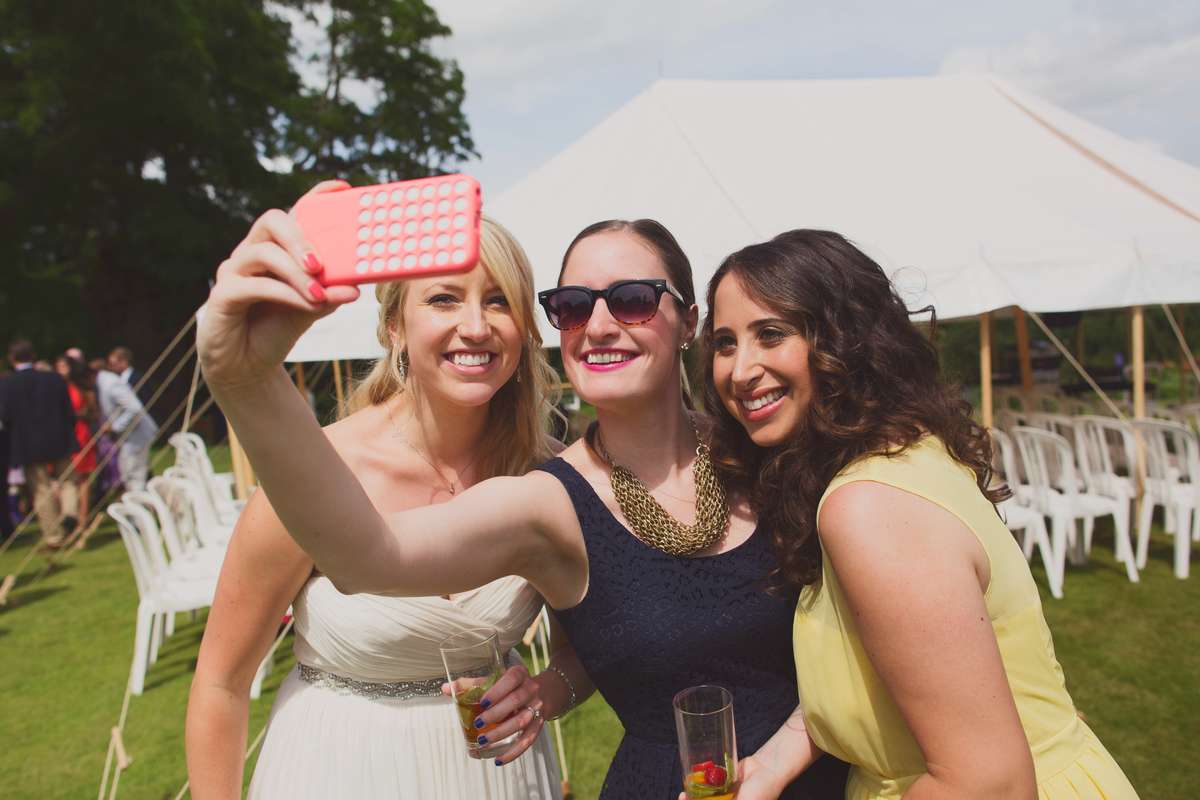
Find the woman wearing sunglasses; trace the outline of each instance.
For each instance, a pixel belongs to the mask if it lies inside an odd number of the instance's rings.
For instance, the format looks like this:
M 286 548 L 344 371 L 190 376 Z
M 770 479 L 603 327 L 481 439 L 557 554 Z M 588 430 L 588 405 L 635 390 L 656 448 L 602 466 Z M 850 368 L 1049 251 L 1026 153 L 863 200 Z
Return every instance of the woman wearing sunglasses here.
M 1137 795 L 1117 764 L 1074 709 L 1025 557 L 994 507 L 1009 492 L 993 485 L 989 433 L 972 420 L 969 405 L 941 378 L 935 346 L 910 320 L 908 311 L 879 266 L 840 235 L 825 231 L 793 230 L 728 256 L 708 285 L 711 314 L 705 323 L 706 395 L 715 418 L 714 451 L 731 485 L 743 488 L 770 527 L 785 578 L 803 589 L 795 617 L 794 646 L 807 727 L 796 731 L 797 766 L 824 750 L 854 764 L 845 796 L 854 800 L 1040 798 L 1044 800 L 1132 800 Z
M 209 384 L 237 431 L 276 510 L 290 533 L 341 591 L 431 596 L 464 591 L 512 573 L 524 577 L 544 595 L 573 646 L 558 646 L 549 668 L 531 681 L 492 689 L 481 722 L 499 722 L 494 738 L 564 713 L 598 687 L 624 724 L 625 735 L 606 780 L 602 798 L 675 798 L 682 784 L 671 701 L 676 691 L 700 683 L 718 683 L 734 691 L 744 798 L 840 797 L 844 778 L 838 763 L 811 770 L 798 782 L 775 766 L 795 763 L 784 752 L 757 759 L 755 753 L 785 740 L 797 703 L 789 639 L 794 594 L 770 591 L 764 578 L 775 567 L 766 538 L 740 498 L 728 498 L 717 480 L 684 391 L 681 355 L 694 337 L 698 320 L 689 262 L 670 233 L 655 221 L 597 223 L 581 232 L 566 251 L 558 287 L 539 298 L 560 331 L 564 367 L 578 395 L 597 409 L 597 425 L 558 457 L 525 476 L 485 480 L 444 504 L 381 516 L 317 428 L 279 364 L 296 339 L 313 320 L 356 296 L 358 290 L 330 286 L 324 299 L 311 296 L 305 262 L 309 249 L 297 233 L 279 244 L 292 256 L 259 265 L 256 271 L 222 267 L 199 334 L 199 348 Z

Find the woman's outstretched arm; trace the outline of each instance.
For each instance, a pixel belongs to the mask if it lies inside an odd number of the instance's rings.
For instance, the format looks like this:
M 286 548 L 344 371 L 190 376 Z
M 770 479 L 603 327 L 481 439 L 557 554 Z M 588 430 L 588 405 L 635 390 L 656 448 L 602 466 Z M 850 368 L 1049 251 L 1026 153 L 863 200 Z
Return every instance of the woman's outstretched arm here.
M 295 221 L 282 211 L 270 211 L 258 219 L 245 239 L 221 266 L 198 330 L 198 351 L 210 389 L 236 431 L 273 506 L 290 535 L 342 591 L 428 596 L 468 590 L 512 573 L 527 578 L 555 608 L 575 604 L 586 582 L 586 558 L 570 500 L 555 479 L 542 473 L 486 481 L 445 504 L 406 511 L 383 520 L 357 480 L 332 447 L 281 365 L 296 340 L 315 320 L 357 297 L 357 288 L 337 286 L 322 288 L 313 278 L 320 268 Z M 314 191 L 336 190 L 346 185 L 333 183 L 319 185 Z

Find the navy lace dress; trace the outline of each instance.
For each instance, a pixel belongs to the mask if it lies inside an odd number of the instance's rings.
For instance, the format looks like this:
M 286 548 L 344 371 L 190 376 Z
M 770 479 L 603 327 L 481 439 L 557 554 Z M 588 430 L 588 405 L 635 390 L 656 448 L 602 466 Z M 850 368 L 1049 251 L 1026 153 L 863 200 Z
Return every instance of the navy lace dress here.
M 559 457 L 539 466 L 563 482 L 580 520 L 589 559 L 589 588 L 583 601 L 573 608 L 555 612 L 592 681 L 623 723 L 625 734 L 606 777 L 600 800 L 675 800 L 683 787 L 672 707 L 672 696 L 682 689 L 699 684 L 721 684 L 733 693 L 739 758 L 755 753 L 781 726 L 799 703 L 790 635 L 797 594 L 786 591 L 767 592 L 766 577 L 776 564 L 765 535 L 757 530 L 743 545 L 720 555 L 690 558 L 675 557 L 646 546 L 617 521 L 582 475 Z M 826 755 L 780 796 L 788 800 L 844 797 L 846 766 Z

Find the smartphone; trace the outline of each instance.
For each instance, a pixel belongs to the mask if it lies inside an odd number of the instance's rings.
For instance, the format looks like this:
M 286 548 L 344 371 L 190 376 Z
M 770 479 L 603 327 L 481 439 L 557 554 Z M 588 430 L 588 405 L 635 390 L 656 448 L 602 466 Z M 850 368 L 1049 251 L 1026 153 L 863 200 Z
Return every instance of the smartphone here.
M 293 213 L 325 269 L 316 277 L 324 286 L 361 284 L 469 271 L 479 258 L 481 195 L 478 181 L 464 174 L 455 174 L 306 195 L 293 207 Z

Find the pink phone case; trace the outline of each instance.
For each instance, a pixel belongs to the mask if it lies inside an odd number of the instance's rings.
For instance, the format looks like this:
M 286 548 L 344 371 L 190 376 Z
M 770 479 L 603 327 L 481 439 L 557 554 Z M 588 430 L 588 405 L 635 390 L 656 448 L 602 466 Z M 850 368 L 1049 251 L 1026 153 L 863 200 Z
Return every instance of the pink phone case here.
M 454 174 L 304 196 L 292 211 L 325 269 L 318 277 L 323 285 L 361 284 L 468 271 L 478 262 L 481 202 L 479 182 L 466 175 Z

